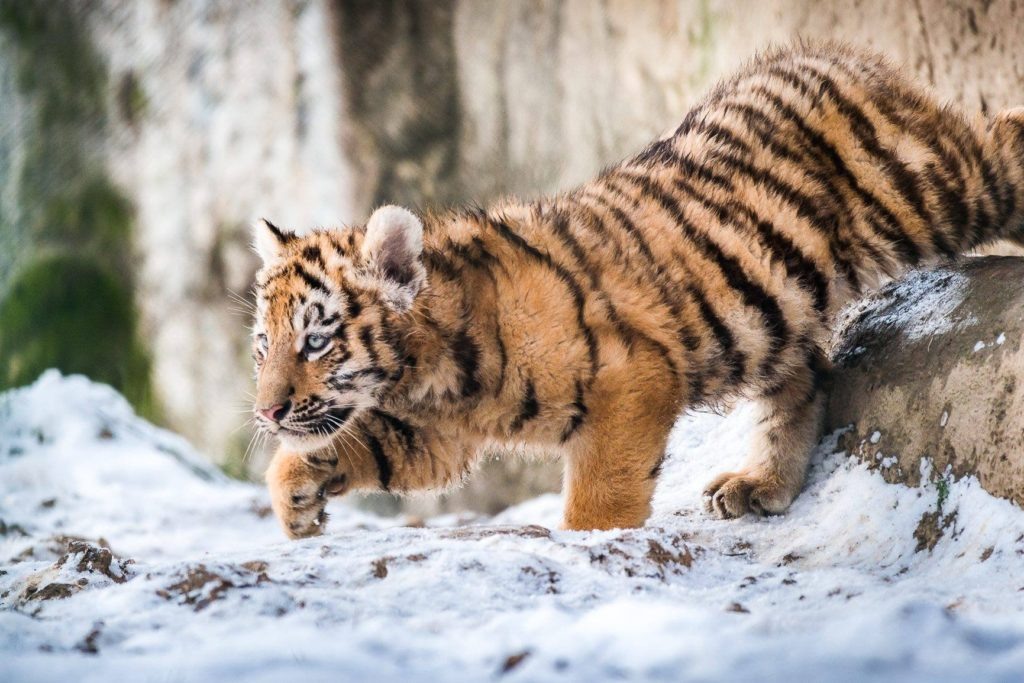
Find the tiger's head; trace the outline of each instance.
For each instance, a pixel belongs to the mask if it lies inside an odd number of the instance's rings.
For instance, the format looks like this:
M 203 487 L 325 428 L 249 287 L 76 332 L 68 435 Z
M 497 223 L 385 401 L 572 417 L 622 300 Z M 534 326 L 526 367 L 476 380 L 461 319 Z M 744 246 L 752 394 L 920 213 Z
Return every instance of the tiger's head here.
M 361 411 L 375 407 L 390 388 L 402 377 L 407 361 L 403 346 L 407 315 L 427 278 L 422 262 L 423 226 L 414 214 L 397 206 L 377 208 L 364 227 L 318 230 L 299 236 L 260 219 L 255 226 L 255 247 L 264 264 L 256 276 L 256 319 L 253 331 L 253 353 L 256 369 L 257 389 L 254 408 L 259 427 L 278 436 L 285 447 L 304 452 L 326 447 Z

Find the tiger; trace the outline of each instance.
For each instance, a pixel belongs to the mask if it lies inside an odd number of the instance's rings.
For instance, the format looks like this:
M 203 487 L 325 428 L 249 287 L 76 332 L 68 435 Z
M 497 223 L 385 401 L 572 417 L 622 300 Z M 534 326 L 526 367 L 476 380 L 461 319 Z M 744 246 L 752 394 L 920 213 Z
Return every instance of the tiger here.
M 719 519 L 784 513 L 801 490 L 812 451 L 821 435 L 829 363 L 824 348 L 840 307 L 903 272 L 953 258 L 996 240 L 1024 237 L 1024 107 L 971 118 L 951 105 L 941 105 L 882 55 L 844 44 L 802 42 L 766 49 L 704 95 L 676 128 L 591 181 L 553 196 L 416 211 L 387 204 L 374 210 L 365 224 L 294 232 L 262 219 L 255 223 L 255 248 L 262 260 L 255 287 L 256 419 L 280 441 L 266 474 L 273 510 L 292 539 L 324 532 L 327 499 L 354 490 L 404 493 L 457 486 L 487 449 L 526 446 L 555 454 L 564 460 L 564 530 L 638 528 L 646 522 L 673 424 L 681 413 L 743 399 L 756 404 L 752 451 L 739 469 L 718 474 L 703 491 L 703 507 Z

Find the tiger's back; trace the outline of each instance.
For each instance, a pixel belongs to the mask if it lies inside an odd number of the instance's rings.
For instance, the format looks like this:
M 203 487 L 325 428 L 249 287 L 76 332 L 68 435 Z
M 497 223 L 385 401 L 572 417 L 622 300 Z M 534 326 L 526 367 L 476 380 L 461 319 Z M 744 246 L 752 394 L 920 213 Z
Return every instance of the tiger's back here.
M 360 251 L 360 242 L 397 243 L 407 269 L 423 268 L 423 286 L 415 289 L 410 310 L 379 316 L 392 329 L 344 339 L 347 345 L 390 339 L 390 357 L 401 358 L 401 372 L 350 425 L 355 441 L 337 447 L 349 484 L 405 490 L 442 485 L 460 477 L 481 447 L 492 442 L 536 444 L 566 456 L 566 526 L 583 529 L 638 525 L 644 521 L 673 418 L 680 410 L 738 394 L 757 399 L 761 408 L 755 452 L 741 471 L 720 475 L 707 489 L 707 506 L 721 517 L 784 511 L 801 486 L 808 457 L 820 429 L 825 362 L 820 348 L 834 313 L 852 297 L 908 268 L 955 256 L 991 240 L 1024 236 L 1024 114 L 1019 109 L 972 122 L 949 107 L 941 107 L 878 56 L 830 43 L 768 51 L 711 92 L 673 133 L 572 192 L 533 202 L 508 201 L 489 209 L 466 209 L 395 221 L 392 226 L 352 230 L 346 244 L 329 232 L 318 234 L 319 248 L 346 254 L 348 266 L 315 274 L 343 285 L 381 256 Z M 314 501 L 295 514 L 278 504 L 282 518 L 301 517 L 301 536 L 323 505 Z M 284 455 L 276 459 L 270 482 L 295 480 L 287 463 L 309 462 Z M 321 480 L 342 465 L 328 465 L 296 478 Z M 422 228 L 421 248 L 401 242 Z M 373 307 L 373 287 L 364 287 L 365 305 Z

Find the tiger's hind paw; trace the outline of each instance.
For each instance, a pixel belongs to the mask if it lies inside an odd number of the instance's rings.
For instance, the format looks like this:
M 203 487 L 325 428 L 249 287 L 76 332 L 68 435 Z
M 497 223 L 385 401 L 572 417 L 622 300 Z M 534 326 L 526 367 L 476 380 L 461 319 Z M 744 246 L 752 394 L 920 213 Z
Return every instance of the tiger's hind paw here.
M 730 472 L 718 476 L 706 487 L 703 493 L 705 510 L 721 519 L 726 519 L 742 517 L 749 512 L 762 516 L 782 513 L 788 508 L 794 496 L 778 479 L 756 474 Z

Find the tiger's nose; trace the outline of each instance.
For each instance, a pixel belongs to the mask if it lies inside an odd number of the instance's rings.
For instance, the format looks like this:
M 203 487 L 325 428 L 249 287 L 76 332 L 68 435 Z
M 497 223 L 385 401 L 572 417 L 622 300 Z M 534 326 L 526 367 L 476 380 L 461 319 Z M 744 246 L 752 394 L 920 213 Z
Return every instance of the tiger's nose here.
M 266 408 L 258 409 L 258 412 L 271 422 L 280 422 L 288 413 L 292 405 L 290 400 L 286 400 L 284 404 L 279 404 Z

